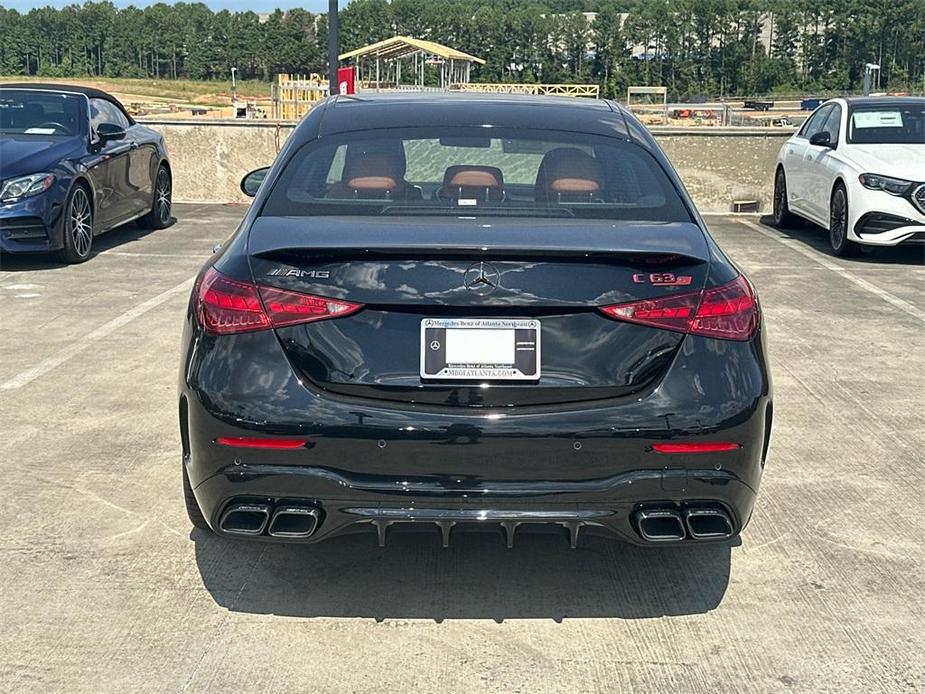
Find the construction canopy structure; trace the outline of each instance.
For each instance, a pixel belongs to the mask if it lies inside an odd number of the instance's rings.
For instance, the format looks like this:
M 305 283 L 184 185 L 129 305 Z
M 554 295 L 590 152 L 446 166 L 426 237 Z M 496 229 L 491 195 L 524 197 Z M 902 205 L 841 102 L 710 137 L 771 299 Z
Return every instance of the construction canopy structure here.
M 376 89 L 406 89 L 423 90 L 425 86 L 425 66 L 430 65 L 437 69 L 438 79 L 434 89 L 447 89 L 452 85 L 469 84 L 472 64 L 484 64 L 485 60 L 435 42 L 402 36 L 396 36 L 339 55 L 340 61 L 353 60 L 359 69 L 359 78 L 364 87 Z M 402 69 L 404 62 L 406 78 L 410 67 L 411 80 L 402 81 Z

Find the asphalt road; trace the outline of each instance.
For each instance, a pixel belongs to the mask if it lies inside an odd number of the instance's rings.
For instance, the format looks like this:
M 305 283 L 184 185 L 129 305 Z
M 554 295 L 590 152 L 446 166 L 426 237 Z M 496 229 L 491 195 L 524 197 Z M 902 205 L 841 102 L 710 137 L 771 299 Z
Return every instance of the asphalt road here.
M 0 258 L 0 465 L 5 499 L 0 508 L 0 690 L 47 692 L 526 692 L 893 692 L 925 690 L 925 424 L 925 258 L 922 247 L 890 250 L 845 261 L 827 255 L 822 231 L 809 228 L 784 234 L 750 218 L 710 217 L 714 235 L 757 285 L 766 316 L 776 393 L 772 449 L 755 515 L 739 546 L 639 549 L 587 534 L 574 551 L 558 535 L 519 535 L 514 550 L 506 550 L 498 535 L 459 535 L 443 551 L 435 535 L 398 535 L 380 550 L 372 534 L 348 536 L 314 547 L 249 544 L 191 531 L 182 508 L 175 395 L 181 322 L 192 275 L 243 215 L 240 207 L 177 205 L 178 224 L 153 234 L 131 228 L 98 238 L 101 253 L 85 265 L 65 267 L 39 258 Z

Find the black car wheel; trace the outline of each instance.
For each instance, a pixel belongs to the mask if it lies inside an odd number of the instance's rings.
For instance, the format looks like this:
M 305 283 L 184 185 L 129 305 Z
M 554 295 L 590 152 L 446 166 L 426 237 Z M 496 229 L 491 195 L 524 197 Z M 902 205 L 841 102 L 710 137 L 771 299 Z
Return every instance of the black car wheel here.
M 837 185 L 832 195 L 830 206 L 829 241 L 834 255 L 841 257 L 854 255 L 858 249 L 858 245 L 848 239 L 848 204 L 846 191 L 842 185 Z
M 153 229 L 163 229 L 170 225 L 172 208 L 172 180 L 169 171 L 165 165 L 160 164 L 155 178 L 154 195 L 151 211 L 140 219 L 140 224 L 146 228 Z
M 89 258 L 92 247 L 93 237 L 93 213 L 92 204 L 86 189 L 79 184 L 73 187 L 69 195 L 65 208 L 63 223 L 63 246 L 59 253 L 63 261 L 69 263 L 80 263 L 85 261 Z
M 783 228 L 795 226 L 799 221 L 797 217 L 790 212 L 787 197 L 786 177 L 783 169 L 781 167 L 777 172 L 775 178 L 773 200 L 773 217 L 776 227 Z
M 192 525 L 199 529 L 211 531 L 209 526 L 204 517 L 193 492 L 185 465 L 183 465 L 182 477 L 185 507 L 188 517 Z

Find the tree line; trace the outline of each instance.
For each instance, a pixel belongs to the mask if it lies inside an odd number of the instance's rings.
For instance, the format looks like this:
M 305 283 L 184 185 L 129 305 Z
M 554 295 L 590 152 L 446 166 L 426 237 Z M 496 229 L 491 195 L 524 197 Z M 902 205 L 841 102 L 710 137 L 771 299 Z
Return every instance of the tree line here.
M 620 96 L 628 85 L 667 85 L 672 100 L 701 94 L 707 97 L 780 93 L 854 91 L 860 89 L 866 62 L 881 65 L 879 89 L 922 91 L 925 87 L 925 14 L 922 0 L 892 0 L 888 4 L 857 0 L 425 0 L 354 0 L 340 13 L 341 45 L 345 51 L 398 34 L 440 42 L 487 60 L 473 71 L 472 80 L 486 82 L 599 83 L 604 94 Z M 46 7 L 23 13 L 0 6 L 0 74 L 58 77 L 130 77 L 164 79 L 226 80 L 233 65 L 241 78 L 271 80 L 276 73 L 326 73 L 327 17 L 296 9 L 261 16 L 253 12 L 213 11 L 201 2 L 119 9 L 109 2 L 88 2 L 57 9 Z

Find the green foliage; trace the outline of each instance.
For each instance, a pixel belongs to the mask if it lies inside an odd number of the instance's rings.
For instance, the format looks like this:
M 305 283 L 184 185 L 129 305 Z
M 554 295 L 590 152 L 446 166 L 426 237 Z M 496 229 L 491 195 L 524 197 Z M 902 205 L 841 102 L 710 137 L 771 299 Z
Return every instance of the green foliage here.
M 487 64 L 473 69 L 473 80 L 496 82 L 573 82 L 601 84 L 604 94 L 620 96 L 630 84 L 669 86 L 670 98 L 859 90 L 866 61 L 882 65 L 878 89 L 921 90 L 925 84 L 925 16 L 921 0 L 894 0 L 884 5 L 851 0 L 542 0 L 354 0 L 340 12 L 341 45 L 347 50 L 399 34 L 436 41 L 484 58 Z M 253 12 L 214 12 L 202 3 L 155 4 L 142 9 L 132 6 L 121 9 L 106 1 L 57 8 L 36 8 L 24 14 L 0 6 L 0 74 L 57 77 L 114 77 L 150 79 L 226 80 L 233 65 L 240 79 L 269 80 L 277 73 L 326 72 L 326 17 L 295 9 L 260 16 Z M 427 79 L 433 84 L 437 72 L 428 66 Z

